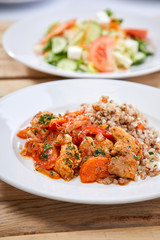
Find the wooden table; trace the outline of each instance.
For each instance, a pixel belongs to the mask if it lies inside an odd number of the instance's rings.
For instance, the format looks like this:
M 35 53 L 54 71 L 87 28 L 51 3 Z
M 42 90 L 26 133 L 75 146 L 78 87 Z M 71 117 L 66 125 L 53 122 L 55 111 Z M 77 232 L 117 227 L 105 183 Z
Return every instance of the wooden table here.
M 160 199 L 131 204 L 115 205 L 110 206 L 86 205 L 67 203 L 58 201 L 50 200 L 27 193 L 10 186 L 0 180 L 0 239 L 16 239 L 14 240 L 23 239 L 48 239 L 57 239 L 55 240 L 61 239 L 65 240 L 74 239 L 78 240 L 83 239 L 104 240 L 108 239 L 113 240 L 118 239 L 122 240 L 135 239 L 156 240 L 160 239 Z M 49 75 L 32 70 L 17 62 L 8 57 L 2 48 L 2 37 L 3 33 L 12 23 L 0 22 L 0 97 L 2 97 L 9 93 L 22 88 L 43 82 L 56 80 L 60 80 L 61 78 Z M 146 76 L 138 77 L 126 80 L 130 81 L 142 83 L 160 88 L 160 72 Z

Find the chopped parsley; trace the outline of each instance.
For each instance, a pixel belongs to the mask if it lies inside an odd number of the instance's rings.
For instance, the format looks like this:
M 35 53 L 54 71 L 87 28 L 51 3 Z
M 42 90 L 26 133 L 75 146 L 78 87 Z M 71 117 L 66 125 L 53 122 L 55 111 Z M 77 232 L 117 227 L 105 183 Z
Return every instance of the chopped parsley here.
M 68 159 L 70 158 L 67 158 L 62 160 L 65 160 L 65 164 L 67 164 L 71 169 L 72 167 L 72 162 Z
M 50 149 L 52 149 L 52 145 L 48 144 L 50 143 L 45 143 L 43 147 L 43 150 L 44 152 Z
M 118 159 L 118 156 L 115 156 L 116 159 Z
M 37 134 L 37 130 L 33 130 L 34 135 L 36 136 Z
M 50 123 L 51 120 L 56 118 L 56 117 L 52 115 L 54 114 L 43 114 L 45 115 L 41 115 L 39 119 L 39 123 L 41 124 L 48 125 L 46 124 Z
M 134 158 L 139 161 L 140 161 L 140 157 L 135 155 L 134 154 Z
M 105 153 L 102 149 L 98 148 L 97 148 L 95 152 L 95 156 L 101 155 L 99 154 L 105 155 Z
M 150 160 L 150 162 L 155 162 L 152 160 Z
M 155 154 L 153 152 L 149 152 L 150 156 L 151 155 Z
M 56 143 L 60 143 L 60 140 L 56 141 L 54 142 Z
M 67 145 L 68 145 L 66 149 L 70 149 L 71 150 L 75 149 L 75 147 L 73 143 L 72 142 L 68 142 Z
M 48 173 L 51 175 L 53 175 L 53 172 L 51 171 Z
M 47 138 L 46 136 L 43 141 L 44 143 L 47 139 Z
M 38 157 L 42 160 L 46 160 L 45 161 L 47 160 L 49 155 L 45 153 L 42 153 L 40 157 Z
M 73 154 L 72 153 L 67 151 L 66 154 L 71 156 L 72 158 Z
M 79 160 L 79 153 L 75 153 L 75 158 Z

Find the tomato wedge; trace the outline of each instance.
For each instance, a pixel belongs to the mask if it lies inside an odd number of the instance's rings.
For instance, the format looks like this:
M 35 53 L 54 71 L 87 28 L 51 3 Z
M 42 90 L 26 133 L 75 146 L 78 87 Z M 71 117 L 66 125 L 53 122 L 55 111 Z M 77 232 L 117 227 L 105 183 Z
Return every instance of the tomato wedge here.
M 103 136 L 108 139 L 114 142 L 115 141 L 113 135 L 108 131 L 98 126 L 94 125 L 90 125 L 86 127 L 78 134 L 78 140 L 81 142 L 86 135 L 91 134 L 95 134 L 102 133 Z
M 113 72 L 114 70 L 114 62 L 113 53 L 114 43 L 110 36 L 102 36 L 94 41 L 91 45 L 89 51 L 89 61 L 91 61 L 96 69 L 101 72 Z
M 143 29 L 124 29 L 126 33 L 127 34 L 138 38 L 144 40 L 146 40 L 148 32 L 147 30 Z
M 49 41 L 52 37 L 62 34 L 65 30 L 70 28 L 76 23 L 76 19 L 71 19 L 71 20 L 64 22 L 59 25 L 49 32 L 42 41 L 41 43 L 42 45 Z

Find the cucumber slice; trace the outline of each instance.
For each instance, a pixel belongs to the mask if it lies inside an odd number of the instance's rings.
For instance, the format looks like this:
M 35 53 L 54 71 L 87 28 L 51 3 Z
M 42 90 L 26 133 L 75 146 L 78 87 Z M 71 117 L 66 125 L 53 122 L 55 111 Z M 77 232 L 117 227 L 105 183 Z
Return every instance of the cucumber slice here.
M 84 72 L 88 72 L 88 67 L 86 65 L 82 64 L 79 65 L 79 70 Z
M 102 30 L 99 24 L 93 21 L 84 21 L 82 24 L 83 29 L 86 30 L 88 28 L 87 34 L 85 39 L 84 44 L 88 44 L 92 43 L 95 39 L 99 38 L 102 34 Z
M 133 64 L 136 65 L 142 64 L 146 59 L 146 55 L 142 52 L 138 52 L 134 54 L 133 57 Z
M 76 34 L 75 35 L 71 41 L 70 40 L 70 45 L 79 45 L 83 37 L 84 33 L 83 29 L 82 31 L 80 31 Z
M 54 55 L 50 50 L 46 55 L 45 53 L 44 60 L 44 61 L 48 63 L 52 63 L 52 62 L 54 59 Z
M 62 58 L 59 62 L 58 60 L 57 67 L 59 68 L 70 71 L 74 71 L 77 70 L 77 66 L 78 66 L 76 61 L 71 60 L 66 58 L 63 59 Z
M 63 37 L 53 37 L 52 40 L 52 52 L 55 54 L 61 53 L 65 48 L 67 44 L 67 40 Z

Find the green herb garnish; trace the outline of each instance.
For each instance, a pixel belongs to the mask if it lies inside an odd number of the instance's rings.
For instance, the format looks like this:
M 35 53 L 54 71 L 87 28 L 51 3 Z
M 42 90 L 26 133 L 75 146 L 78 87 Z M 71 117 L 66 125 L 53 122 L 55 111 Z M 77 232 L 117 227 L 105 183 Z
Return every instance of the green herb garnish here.
M 149 152 L 150 156 L 151 155 L 155 154 L 153 152 Z
M 75 153 L 75 158 L 79 160 L 79 153 Z
M 105 155 L 105 153 L 102 149 L 98 148 L 97 148 L 95 152 L 95 155 L 98 156 L 100 154 Z
M 39 123 L 41 124 L 48 125 L 46 124 L 50 123 L 51 120 L 56 118 L 56 117 L 52 115 L 54 114 L 43 114 L 45 115 L 41 115 L 39 119 Z
M 47 160 L 49 155 L 45 153 L 41 153 L 43 154 L 39 157 L 41 160 Z

